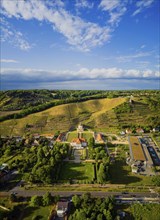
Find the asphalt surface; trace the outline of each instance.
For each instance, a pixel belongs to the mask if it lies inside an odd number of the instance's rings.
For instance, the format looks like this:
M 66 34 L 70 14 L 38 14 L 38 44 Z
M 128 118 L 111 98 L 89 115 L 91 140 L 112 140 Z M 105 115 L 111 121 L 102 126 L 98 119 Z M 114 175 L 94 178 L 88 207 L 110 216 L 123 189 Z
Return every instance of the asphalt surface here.
M 160 201 L 160 195 L 157 193 L 134 192 L 135 193 L 127 192 L 122 192 L 124 193 L 116 192 L 105 192 L 95 191 L 97 192 L 91 191 L 87 191 L 94 197 L 100 197 L 117 196 L 127 198 L 133 197 L 140 198 L 159 198 Z M 13 193 L 18 196 L 30 197 L 31 196 L 36 195 L 40 196 L 44 195 L 47 191 L 48 190 L 42 191 L 44 190 L 25 190 L 21 189 L 23 190 L 13 190 L 6 192 L 0 192 L 0 197 L 3 196 L 7 196 Z M 59 195 L 62 197 L 71 197 L 76 194 L 77 195 L 81 195 L 85 193 L 84 191 L 59 191 L 55 192 L 51 191 L 49 192 L 53 195 L 51 196 Z

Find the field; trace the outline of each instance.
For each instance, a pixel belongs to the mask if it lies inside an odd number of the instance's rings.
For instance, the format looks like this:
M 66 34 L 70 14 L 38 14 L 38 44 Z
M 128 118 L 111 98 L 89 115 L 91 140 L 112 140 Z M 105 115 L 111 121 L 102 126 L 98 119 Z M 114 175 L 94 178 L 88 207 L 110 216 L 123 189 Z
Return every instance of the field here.
M 129 152 L 129 148 L 128 145 L 123 145 L 125 146 L 119 145 L 117 147 L 117 156 L 115 160 L 115 162 L 110 165 L 110 172 L 111 178 L 110 182 L 113 184 L 125 184 L 131 186 L 138 186 L 153 185 L 152 178 L 148 176 L 144 176 L 132 173 L 131 170 L 130 166 L 126 164 L 126 157 L 125 152 Z M 109 148 L 110 152 L 115 150 L 113 149 L 116 147 Z
M 78 103 L 74 103 L 57 106 L 38 113 L 32 114 L 20 119 L 7 120 L 1 123 L 0 134 L 3 135 L 20 135 L 24 134 L 28 132 L 33 133 L 47 133 L 59 131 L 67 131 L 71 129 L 76 129 L 77 125 L 81 122 L 87 126 L 88 128 L 101 130 L 112 130 L 112 129 L 116 130 L 117 124 L 116 117 L 114 113 L 113 108 L 114 108 L 127 100 L 124 98 L 114 98 L 112 99 L 100 99 L 87 101 Z
M 93 164 L 89 163 L 73 163 L 67 162 L 63 164 L 60 174 L 59 179 L 62 180 L 81 180 L 92 181 L 94 178 L 94 168 Z

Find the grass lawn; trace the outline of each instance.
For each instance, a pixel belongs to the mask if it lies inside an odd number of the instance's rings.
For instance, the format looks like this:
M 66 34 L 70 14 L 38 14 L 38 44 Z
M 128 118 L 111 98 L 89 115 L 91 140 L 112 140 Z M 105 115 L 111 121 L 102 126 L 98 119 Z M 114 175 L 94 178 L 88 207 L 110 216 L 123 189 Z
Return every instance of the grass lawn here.
M 25 220 L 30 220 L 35 216 L 39 216 L 39 219 L 44 220 L 48 219 L 49 216 L 52 208 L 51 206 L 41 207 L 36 207 L 38 208 L 28 206 L 24 209 L 23 216 L 21 219 L 22 220 L 22 219 Z
M 93 134 L 94 133 L 85 131 L 82 133 L 82 137 L 86 139 L 88 142 L 89 140 L 89 139 L 93 137 Z
M 120 146 L 117 146 L 118 157 L 116 158 L 115 163 L 111 164 L 110 167 L 111 183 L 116 184 L 125 184 L 137 186 L 144 185 L 142 186 L 149 185 L 153 185 L 152 181 L 152 177 L 139 175 L 138 174 L 134 174 L 131 172 L 131 168 L 130 166 L 126 164 L 126 159 L 125 152 L 128 152 L 129 150 L 128 146 L 127 145 L 121 146 L 123 145 L 118 145 Z
M 65 162 L 62 167 L 60 175 L 60 180 L 67 180 L 71 179 L 82 180 L 87 180 L 92 181 L 94 177 L 94 168 L 93 164 L 89 163 L 75 163 Z
M 74 132 L 69 132 L 68 134 L 67 141 L 70 142 L 75 138 L 79 137 L 78 136 L 78 134 L 75 130 Z

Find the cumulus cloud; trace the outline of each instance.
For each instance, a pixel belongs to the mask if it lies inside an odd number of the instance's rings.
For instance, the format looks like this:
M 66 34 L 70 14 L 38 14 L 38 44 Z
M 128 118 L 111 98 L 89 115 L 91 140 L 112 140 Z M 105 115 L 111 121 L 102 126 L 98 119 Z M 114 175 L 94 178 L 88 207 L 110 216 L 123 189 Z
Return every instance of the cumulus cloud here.
M 77 71 L 70 70 L 54 71 L 49 71 L 41 69 L 10 69 L 6 68 L 2 69 L 1 74 L 2 72 L 2 82 L 3 80 L 6 82 L 11 80 L 17 82 L 17 80 L 21 82 L 53 82 L 51 81 L 58 82 L 62 81 L 89 80 L 99 80 L 103 81 L 105 79 L 155 79 L 159 77 L 159 72 L 148 69 L 145 70 L 129 69 L 114 68 L 116 67 L 112 68 L 96 68 L 90 69 L 86 68 L 82 68 Z
M 132 15 L 134 16 L 140 13 L 142 13 L 140 12 L 146 8 L 150 7 L 151 5 L 155 0 L 140 0 L 136 2 L 136 8 L 137 8 Z

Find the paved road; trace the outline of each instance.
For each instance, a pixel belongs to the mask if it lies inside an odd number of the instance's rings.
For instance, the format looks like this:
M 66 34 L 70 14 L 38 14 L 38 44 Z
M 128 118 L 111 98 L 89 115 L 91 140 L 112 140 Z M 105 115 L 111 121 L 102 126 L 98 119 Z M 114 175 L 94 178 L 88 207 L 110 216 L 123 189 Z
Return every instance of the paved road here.
M 143 197 L 152 198 L 159 198 L 160 200 L 160 196 L 156 193 L 149 193 L 141 192 L 143 193 L 137 192 L 131 193 L 125 192 L 127 193 L 113 192 L 104 192 L 96 191 L 98 192 L 90 191 L 91 195 L 95 197 L 99 197 L 116 196 L 121 196 L 126 198 L 127 197 L 135 197 L 139 198 Z M 2 196 L 6 196 L 12 194 L 10 193 L 14 193 L 19 196 L 29 197 L 34 195 L 38 195 L 40 196 L 44 195 L 47 191 L 39 190 L 40 191 L 36 190 L 12 190 L 8 192 L 0 192 L 0 197 Z M 76 191 L 78 192 L 72 191 L 58 191 L 56 192 L 50 191 L 53 196 L 58 195 L 60 195 L 62 197 L 70 197 L 76 194 L 76 195 L 80 195 L 86 192 L 82 191 Z

